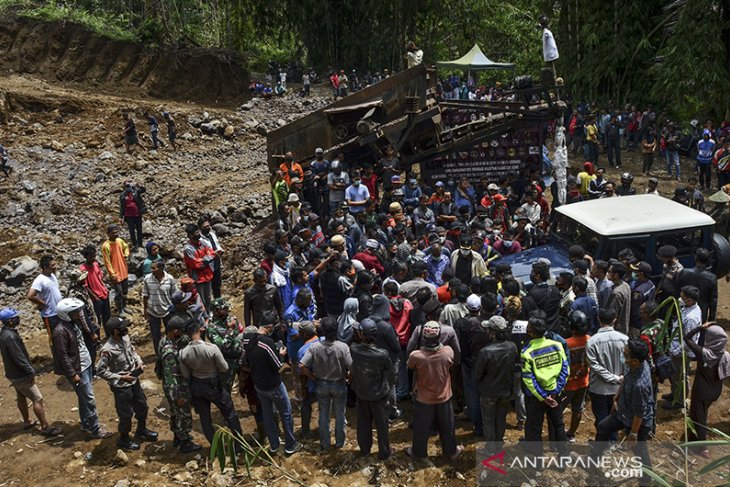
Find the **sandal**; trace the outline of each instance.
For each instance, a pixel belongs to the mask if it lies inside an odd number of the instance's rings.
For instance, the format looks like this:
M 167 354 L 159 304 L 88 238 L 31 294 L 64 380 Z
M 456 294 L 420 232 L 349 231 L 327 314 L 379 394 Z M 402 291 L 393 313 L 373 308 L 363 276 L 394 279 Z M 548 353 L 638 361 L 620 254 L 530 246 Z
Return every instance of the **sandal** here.
M 38 420 L 34 420 L 29 423 L 25 424 L 24 423 L 23 430 L 28 430 L 33 428 L 38 425 L 39 425 L 39 421 Z
M 63 432 L 60 428 L 56 427 L 50 427 L 50 426 L 46 428 L 39 431 L 41 435 L 50 437 L 59 435 Z

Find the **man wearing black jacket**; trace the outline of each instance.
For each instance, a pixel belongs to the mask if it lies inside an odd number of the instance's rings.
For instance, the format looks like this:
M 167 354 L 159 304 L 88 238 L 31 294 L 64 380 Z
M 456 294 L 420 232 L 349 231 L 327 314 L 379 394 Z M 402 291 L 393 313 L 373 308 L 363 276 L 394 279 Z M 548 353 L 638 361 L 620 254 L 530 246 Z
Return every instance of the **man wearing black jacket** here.
M 547 284 L 550 277 L 549 266 L 542 262 L 536 262 L 532 267 L 530 278 L 533 286 L 523 300 L 523 307 L 527 316 L 531 310 L 542 309 L 546 314 L 546 323 L 549 330 L 559 332 L 559 314 L 561 295 L 559 290 L 553 285 Z
M 373 303 L 371 315 L 368 317 L 376 323 L 377 333 L 374 342 L 376 346 L 384 350 L 388 353 L 393 365 L 393 370 L 388 380 L 390 388 L 390 392 L 388 404 L 389 416 L 389 421 L 395 421 L 401 417 L 401 411 L 397 408 L 396 387 L 396 378 L 395 371 L 398 370 L 399 362 L 398 356 L 401 350 L 396 333 L 390 322 L 390 303 L 387 297 L 381 294 L 373 296 Z
M 249 371 L 256 390 L 257 396 L 261 403 L 264 428 L 268 437 L 270 454 L 276 453 L 280 447 L 279 431 L 274 414 L 274 406 L 278 412 L 284 429 L 285 441 L 285 454 L 290 455 L 302 449 L 302 445 L 296 439 L 294 435 L 294 428 L 290 401 L 285 386 L 282 381 L 280 373 L 284 366 L 280 357 L 286 354 L 286 349 L 282 346 L 279 350 L 273 340 L 268 336 L 273 330 L 273 325 L 267 325 L 259 328 L 259 333 L 244 333 L 244 353 L 242 369 Z
M 677 277 L 675 297 L 679 297 L 679 291 L 685 286 L 694 286 L 698 288 L 700 292 L 697 303 L 702 312 L 702 319 L 703 323 L 707 321 L 714 321 L 716 317 L 718 295 L 717 276 L 707 269 L 710 257 L 710 252 L 706 249 L 700 248 L 695 251 L 695 267 L 681 270 Z
M 372 319 L 365 319 L 356 326 L 356 342 L 351 345 L 352 366 L 351 373 L 351 386 L 357 397 L 357 439 L 360 450 L 363 455 L 369 455 L 373 441 L 372 434 L 373 422 L 377 431 L 378 441 L 378 458 L 383 461 L 391 456 L 389 440 L 388 412 L 387 408 L 388 398 L 390 392 L 389 381 L 394 369 L 389 354 L 374 343 L 378 333 L 378 327 Z
M 482 417 L 486 442 L 487 455 L 495 454 L 502 449 L 504 433 L 506 428 L 506 417 L 512 393 L 514 366 L 518 359 L 518 352 L 515 343 L 507 339 L 507 321 L 500 316 L 493 316 L 487 321 L 483 321 L 481 325 L 487 330 L 490 343 L 483 347 L 476 358 L 473 373 L 473 380 L 479 384 Z
M 0 322 L 4 325 L 0 329 L 0 353 L 3 359 L 5 374 L 15 389 L 17 398 L 17 405 L 24 422 L 24 429 L 30 429 L 39 423 L 30 419 L 27 400 L 32 400 L 33 410 L 41 425 L 41 434 L 48 436 L 54 436 L 60 434 L 61 430 L 55 427 L 50 427 L 46 418 L 41 394 L 35 382 L 36 371 L 31 363 L 27 350 L 17 330 L 20 321 L 19 312 L 12 308 L 6 308 L 0 311 Z

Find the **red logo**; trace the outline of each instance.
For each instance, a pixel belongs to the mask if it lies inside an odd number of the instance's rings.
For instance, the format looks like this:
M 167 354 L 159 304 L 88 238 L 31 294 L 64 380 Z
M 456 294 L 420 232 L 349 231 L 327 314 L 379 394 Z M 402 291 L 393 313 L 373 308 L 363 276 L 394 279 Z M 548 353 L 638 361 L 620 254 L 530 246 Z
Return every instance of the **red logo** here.
M 483 466 L 493 470 L 500 474 L 507 475 L 507 471 L 499 467 L 505 464 L 504 463 L 505 451 L 503 451 L 490 457 L 484 460 L 482 463 Z M 494 460 L 499 460 L 499 466 L 490 463 Z

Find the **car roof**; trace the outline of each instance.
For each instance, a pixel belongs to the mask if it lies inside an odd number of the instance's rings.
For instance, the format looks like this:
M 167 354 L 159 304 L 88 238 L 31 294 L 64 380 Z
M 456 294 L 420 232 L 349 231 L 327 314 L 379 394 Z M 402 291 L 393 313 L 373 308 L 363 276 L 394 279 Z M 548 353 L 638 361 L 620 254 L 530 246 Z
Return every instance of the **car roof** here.
M 575 220 L 601 235 L 606 236 L 614 236 L 647 233 L 711 225 L 715 223 L 711 217 L 704 213 L 664 197 L 656 195 L 634 195 L 617 197 L 596 199 L 559 206 L 556 211 Z

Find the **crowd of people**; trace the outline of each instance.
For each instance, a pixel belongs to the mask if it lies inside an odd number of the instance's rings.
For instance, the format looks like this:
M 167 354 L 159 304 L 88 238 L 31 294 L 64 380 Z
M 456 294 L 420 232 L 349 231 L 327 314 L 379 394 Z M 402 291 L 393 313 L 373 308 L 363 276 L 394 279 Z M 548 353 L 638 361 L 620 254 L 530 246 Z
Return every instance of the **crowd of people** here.
M 277 209 L 274 238 L 262 248 L 264 257 L 243 297 L 243 319 L 235 317 L 222 293 L 222 247 L 206 215 L 184 227 L 188 241 L 182 249 L 187 275 L 177 279 L 167 272 L 158 244 L 146 242 L 148 257 L 141 266 L 143 312 L 157 357 L 155 368 L 170 408 L 170 430 L 181 453 L 200 450 L 191 435 L 194 409 L 209 443 L 214 438 L 210 404 L 216 404 L 232 432 L 244 434 L 232 395 L 235 382 L 257 423 L 256 437 L 277 453 L 283 432 L 285 454 L 295 454 L 312 435 L 312 405 L 318 404 L 318 441 L 322 451 L 345 446 L 346 408 L 356 407 L 357 444 L 362 455 L 371 453 L 375 427 L 380 460 L 392 456 L 388 432 L 393 421 L 408 421 L 413 441 L 406 453 L 416 458 L 426 457 L 429 436 L 438 433 L 443 456 L 456 459 L 462 451 L 454 433 L 457 418 L 468 419 L 476 436 L 484 437 L 488 453 L 503 448 L 508 410 L 515 409 L 514 427 L 524 430 L 525 445 L 537 454 L 542 448 L 543 422 L 547 416 L 551 443 L 560 453 L 567 453 L 578 432 L 587 396 L 595 419 L 594 455 L 621 430 L 649 466 L 647 440 L 657 428 L 655 411 L 659 381 L 669 380 L 671 387 L 661 406 L 670 410 L 683 408 L 691 361 L 697 362 L 689 415 L 696 424 L 691 439 L 705 439 L 708 408 L 719 396 L 730 363 L 725 330 L 712 324 L 717 312 L 717 277 L 708 269 L 709 252 L 698 249 L 695 268 L 683 269 L 671 245 L 657 250 L 664 267 L 660 281 L 651 282 L 651 266 L 625 249 L 609 261 L 595 260 L 578 244 L 570 248 L 573 271 L 553 274 L 546 259 L 533 262 L 529 288 L 499 258 L 539 244 L 549 236 L 552 210 L 537 168 L 472 185 L 467 179 L 428 186 L 402 167 L 391 146 L 385 147 L 380 161 L 361 167 L 340 154 L 330 162 L 320 148 L 304 167 L 289 152 L 271 182 Z M 100 249 L 102 266 L 92 245 L 79 250 L 85 262 L 69 276 L 67 296 L 61 295 L 55 256 L 46 255 L 26 297 L 37 307 L 49 335 L 56 374 L 67 377 L 77 395 L 82 430 L 99 439 L 112 435 L 98 421 L 92 379 L 95 375 L 109 382 L 119 420 L 118 447 L 135 450 L 141 441 L 157 441 L 157 433 L 147 428 L 147 402 L 138 378 L 146 369 L 128 335 L 132 313 L 127 305 L 130 248 L 142 247 L 141 221 L 145 213 L 144 190 L 128 181 L 120 198 L 120 217 L 128 224 L 130 244 L 120 237 L 120 225 L 110 224 Z M 17 331 L 20 314 L 10 307 L 1 311 L 0 350 L 26 426 L 33 427 L 26 399 L 31 401 L 44 435 L 60 433 L 48 423 L 30 359 Z M 587 198 L 619 195 L 588 162 L 570 189 Z M 666 297 L 679 297 L 681 315 L 665 324 L 657 308 Z M 300 427 L 296 428 L 292 404 L 300 410 Z M 562 413 L 569 407 L 571 416 L 566 429 Z M 333 444 L 330 433 L 330 416 L 335 416 Z M 133 417 L 138 421 L 135 436 L 131 436 Z

